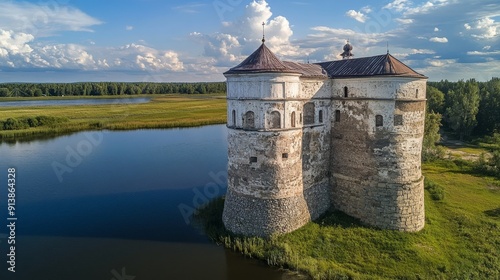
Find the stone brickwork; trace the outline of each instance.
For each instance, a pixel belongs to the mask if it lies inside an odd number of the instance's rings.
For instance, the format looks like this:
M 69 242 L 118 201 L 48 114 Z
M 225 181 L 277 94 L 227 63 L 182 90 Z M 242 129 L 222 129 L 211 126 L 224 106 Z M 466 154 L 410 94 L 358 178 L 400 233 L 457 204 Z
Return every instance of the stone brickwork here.
M 227 74 L 228 123 L 228 188 L 223 215 L 223 221 L 228 230 L 238 234 L 260 236 L 290 232 L 317 218 L 330 208 L 337 209 L 360 219 L 363 223 L 380 228 L 404 231 L 417 231 L 423 228 L 425 219 L 423 179 L 421 169 L 421 154 L 425 114 L 425 101 L 426 79 L 421 77 L 388 76 L 349 78 L 302 77 L 299 73 L 288 72 L 256 73 L 231 73 Z

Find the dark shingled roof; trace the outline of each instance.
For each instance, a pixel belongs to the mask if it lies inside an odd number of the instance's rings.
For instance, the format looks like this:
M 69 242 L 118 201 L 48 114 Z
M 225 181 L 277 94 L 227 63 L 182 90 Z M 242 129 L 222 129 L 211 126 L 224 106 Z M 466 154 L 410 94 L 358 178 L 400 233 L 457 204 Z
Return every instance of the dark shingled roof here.
M 283 61 L 283 62 L 288 68 L 293 69 L 297 72 L 302 74 L 304 78 L 305 77 L 322 77 L 326 78 L 328 77 L 327 73 L 320 65 L 316 64 L 309 64 L 299 63 L 287 61 Z
M 425 76 L 415 71 L 391 55 L 389 54 L 382 55 L 362 58 L 350 59 L 346 59 L 334 61 L 319 63 L 318 64 L 326 70 L 329 76 L 333 78 L 350 77 L 377 76 L 381 75 L 392 76 L 414 77 L 421 78 L 426 78 Z
M 268 47 L 263 43 L 258 49 L 243 61 L 243 62 L 223 74 L 253 73 L 294 73 L 301 74 L 305 77 L 328 77 L 326 73 L 320 65 L 314 64 L 307 64 L 285 61 L 281 61 Z
M 279 72 L 296 72 L 288 67 L 268 49 L 266 45 L 263 42 L 260 47 L 242 62 L 238 65 L 232 68 L 223 74 L 249 73 Z
M 390 54 L 354 59 L 346 59 L 321 63 L 309 64 L 282 61 L 268 49 L 263 42 L 258 49 L 238 65 L 223 74 L 263 73 L 293 73 L 302 74 L 302 77 L 320 77 L 324 78 L 328 77 L 332 78 L 353 77 L 380 76 L 399 76 L 406 77 L 427 78 L 423 75 L 416 72 L 391 55 Z

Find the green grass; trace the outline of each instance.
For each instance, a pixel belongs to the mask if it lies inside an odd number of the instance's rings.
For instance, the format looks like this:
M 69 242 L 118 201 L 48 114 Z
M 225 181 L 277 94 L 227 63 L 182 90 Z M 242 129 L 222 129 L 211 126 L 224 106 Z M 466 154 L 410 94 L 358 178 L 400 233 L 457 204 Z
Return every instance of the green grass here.
M 221 124 L 226 122 L 226 101 L 224 95 L 170 95 L 166 96 L 155 96 L 149 103 L 137 104 L 117 104 L 95 105 L 69 106 L 11 107 L 1 108 L 0 113 L 0 123 L 10 118 L 18 120 L 37 117 L 46 117 L 63 118 L 67 121 L 52 125 L 47 125 L 15 130 L 0 130 L 0 140 L 6 141 L 38 138 L 46 136 L 58 135 L 80 131 L 101 129 L 116 130 L 124 130 L 154 128 L 186 127 L 213 124 Z
M 223 200 L 216 200 L 198 214 L 196 220 L 203 222 L 208 234 L 217 242 L 242 253 L 248 257 L 261 259 L 271 265 L 282 267 L 305 274 L 314 279 L 500 279 L 500 181 L 491 177 L 482 177 L 472 174 L 469 167 L 461 167 L 452 161 L 442 161 L 424 165 L 424 172 L 428 181 L 440 187 L 445 194 L 443 200 L 433 200 L 428 188 L 426 192 L 426 227 L 418 233 L 408 233 L 364 227 L 354 219 L 340 212 L 332 212 L 292 233 L 267 239 L 235 236 L 224 230 L 221 220 Z

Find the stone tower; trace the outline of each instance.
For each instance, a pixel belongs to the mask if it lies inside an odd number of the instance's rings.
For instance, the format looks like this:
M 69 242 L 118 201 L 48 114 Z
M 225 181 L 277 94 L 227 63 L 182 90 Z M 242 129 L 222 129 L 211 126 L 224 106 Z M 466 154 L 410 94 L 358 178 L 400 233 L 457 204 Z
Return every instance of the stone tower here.
M 333 207 L 359 219 L 368 225 L 405 231 L 418 231 L 424 226 L 423 178 L 421 172 L 420 157 L 424 123 L 426 77 L 414 71 L 389 54 L 371 57 L 340 60 L 314 64 L 305 64 L 281 61 L 263 44 L 239 65 L 224 73 L 227 79 L 228 119 L 228 188 L 222 219 L 227 229 L 238 234 L 262 236 L 290 232 L 317 218 L 329 208 Z

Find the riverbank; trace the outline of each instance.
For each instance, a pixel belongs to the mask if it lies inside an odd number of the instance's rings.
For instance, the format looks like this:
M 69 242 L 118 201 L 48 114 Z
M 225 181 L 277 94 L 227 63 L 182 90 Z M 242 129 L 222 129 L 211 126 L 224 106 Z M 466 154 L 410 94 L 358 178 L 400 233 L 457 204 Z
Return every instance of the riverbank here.
M 143 95 L 139 97 L 152 97 L 151 102 L 139 104 L 117 104 L 95 105 L 65 106 L 45 106 L 7 107 L 0 109 L 0 121 L 4 122 L 11 118 L 12 122 L 37 118 L 54 118 L 59 121 L 56 123 L 19 129 L 0 130 L 0 141 L 13 141 L 47 137 L 88 130 L 122 130 L 168 128 L 179 127 L 189 127 L 213 124 L 222 124 L 226 122 L 226 104 L 225 95 L 220 94 L 184 95 Z M 48 99 L 53 100 L 66 98 L 57 97 Z M 30 98 L 20 100 L 34 100 Z
M 274 237 L 268 240 L 260 238 L 250 238 L 232 235 L 224 229 L 221 219 L 223 204 L 222 199 L 213 202 L 199 212 L 195 219 L 202 223 L 208 235 L 216 242 L 243 254 L 247 257 L 259 259 L 271 265 L 288 269 L 308 276 L 315 279 L 500 279 L 500 252 L 497 247 L 500 242 L 500 180 L 475 173 L 463 160 L 443 160 L 438 162 L 424 164 L 423 169 L 427 183 L 425 196 L 426 220 L 426 227 L 418 233 L 408 233 L 364 227 L 356 220 L 340 212 L 329 212 L 319 219 L 290 234 Z M 442 192 L 440 196 L 435 195 L 436 185 Z

